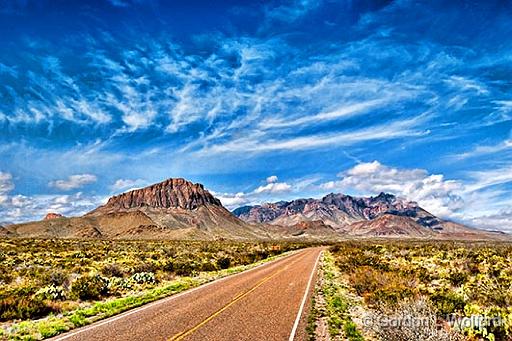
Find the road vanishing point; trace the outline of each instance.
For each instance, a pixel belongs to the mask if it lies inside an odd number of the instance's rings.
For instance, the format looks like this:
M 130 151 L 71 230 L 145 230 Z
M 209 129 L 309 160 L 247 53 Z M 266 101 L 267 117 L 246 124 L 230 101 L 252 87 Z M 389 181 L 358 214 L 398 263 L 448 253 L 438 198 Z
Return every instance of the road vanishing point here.
M 146 305 L 58 336 L 52 339 L 65 341 L 114 340 L 231 340 L 306 340 L 307 313 L 310 299 L 313 290 L 317 266 L 322 248 L 308 248 L 240 273 L 223 278 L 184 292 Z

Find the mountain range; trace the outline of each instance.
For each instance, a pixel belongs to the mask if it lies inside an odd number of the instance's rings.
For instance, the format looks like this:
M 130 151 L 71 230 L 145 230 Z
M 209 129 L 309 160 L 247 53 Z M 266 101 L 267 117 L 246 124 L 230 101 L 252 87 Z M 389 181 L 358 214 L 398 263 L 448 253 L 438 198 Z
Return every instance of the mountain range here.
M 472 238 L 490 234 L 488 232 L 471 228 L 463 225 L 441 219 L 422 208 L 415 202 L 384 193 L 374 197 L 355 197 L 343 194 L 332 193 L 320 199 L 298 199 L 291 201 L 283 201 L 253 206 L 244 206 L 233 211 L 234 215 L 247 222 L 254 223 L 262 223 L 283 226 L 294 226 L 315 223 L 321 223 L 331 228 L 341 235 L 360 236 L 397 236 L 420 237 L 447 237 L 458 236 Z
M 111 197 L 107 203 L 80 217 L 66 217 L 50 212 L 43 220 L 8 226 L 0 229 L 0 236 L 9 237 L 53 238 L 153 239 L 267 239 L 312 239 L 333 240 L 350 237 L 452 238 L 475 239 L 502 239 L 502 234 L 475 229 L 441 219 L 424 210 L 416 203 L 384 193 L 374 197 L 354 197 L 342 194 L 330 194 L 320 199 L 301 199 L 241 207 L 230 213 L 202 184 L 196 184 L 181 178 L 174 178 L 143 188 L 134 190 Z

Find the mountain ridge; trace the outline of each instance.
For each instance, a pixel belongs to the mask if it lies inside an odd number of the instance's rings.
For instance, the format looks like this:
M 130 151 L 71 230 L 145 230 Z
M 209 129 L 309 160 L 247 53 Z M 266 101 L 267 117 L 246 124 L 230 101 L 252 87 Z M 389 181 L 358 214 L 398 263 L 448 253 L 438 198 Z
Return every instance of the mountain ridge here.
M 252 223 L 262 223 L 274 225 L 291 226 L 306 222 L 321 221 L 341 234 L 364 236 L 404 235 L 408 230 L 412 236 L 420 236 L 424 237 L 440 235 L 467 235 L 472 237 L 479 234 L 483 236 L 493 234 L 492 232 L 473 228 L 441 219 L 419 206 L 416 202 L 407 200 L 388 193 L 382 192 L 376 196 L 362 197 L 352 196 L 340 193 L 330 193 L 318 199 L 310 198 L 297 199 L 289 201 L 281 201 L 251 206 L 243 206 L 232 211 L 234 214 L 244 221 Z M 418 226 L 424 229 L 418 231 Z
M 372 197 L 360 197 L 331 193 L 320 199 L 308 198 L 242 207 L 230 212 L 201 184 L 191 182 L 182 178 L 171 178 L 149 186 L 112 196 L 106 203 L 80 217 L 64 217 L 54 214 L 44 217 L 50 219 L 7 226 L 0 229 L 0 236 L 9 237 L 50 238 L 150 239 L 208 239 L 274 240 L 279 239 L 339 240 L 348 237 L 393 237 L 436 238 L 494 238 L 499 234 L 490 234 L 440 219 L 423 209 L 416 203 L 385 193 Z

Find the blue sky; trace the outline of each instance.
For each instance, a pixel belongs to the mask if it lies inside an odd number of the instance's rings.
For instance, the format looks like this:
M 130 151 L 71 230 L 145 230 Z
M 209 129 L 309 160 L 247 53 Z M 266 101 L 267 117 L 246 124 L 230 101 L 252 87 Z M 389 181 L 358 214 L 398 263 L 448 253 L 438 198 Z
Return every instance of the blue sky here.
M 509 1 L 338 1 L 255 2 L 231 1 L 222 2 L 188 1 L 184 4 L 154 0 L 68 1 L 0 1 L 0 222 L 14 222 L 38 219 L 50 210 L 73 216 L 88 211 L 110 195 L 172 177 L 184 177 L 209 187 L 229 208 L 272 200 L 319 196 L 333 191 L 366 196 L 385 191 L 413 200 L 442 217 L 485 228 L 512 229 L 512 7 Z

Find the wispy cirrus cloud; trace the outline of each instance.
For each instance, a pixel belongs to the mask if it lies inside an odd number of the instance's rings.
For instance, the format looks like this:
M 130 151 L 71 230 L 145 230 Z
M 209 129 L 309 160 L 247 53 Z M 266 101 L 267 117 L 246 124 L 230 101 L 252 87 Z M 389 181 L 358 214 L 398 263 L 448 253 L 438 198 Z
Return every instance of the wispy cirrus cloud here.
M 228 209 L 234 209 L 241 206 L 249 204 L 255 204 L 270 200 L 281 195 L 295 191 L 297 188 L 294 184 L 293 186 L 285 182 L 279 182 L 279 178 L 275 175 L 271 176 L 267 177 L 265 183 L 248 192 L 226 193 L 221 193 L 213 192 Z
M 512 149 L 512 139 L 508 139 L 499 143 L 491 145 L 476 145 L 473 149 L 466 152 L 454 154 L 449 156 L 450 159 L 462 160 L 465 159 L 491 155 Z
M 209 10 L 172 2 L 119 0 L 98 4 L 48 5 L 44 3 L 5 3 L 6 10 L 0 10 L 1 22 L 15 22 L 18 15 L 26 16 L 28 23 L 8 32 L 0 29 L 8 39 L 0 41 L 4 53 L 0 58 L 0 161 L 3 171 L 31 185 L 18 185 L 7 196 L 32 196 L 59 189 L 47 187 L 48 182 L 78 174 L 102 174 L 97 181 L 82 188 L 84 195 L 111 192 L 117 180 L 142 179 L 152 182 L 171 176 L 195 177 L 207 181 L 220 176 L 239 203 L 258 187 L 272 186 L 262 181 L 269 172 L 279 174 L 291 188 L 290 192 L 259 194 L 271 197 L 306 194 L 312 183 L 300 186 L 291 180 L 321 173 L 320 180 L 363 160 L 376 160 L 395 169 L 431 169 L 449 179 L 463 179 L 466 188 L 465 205 L 471 206 L 470 196 L 485 196 L 488 209 L 479 213 L 488 216 L 508 209 L 492 205 L 491 197 L 503 199 L 510 191 L 508 178 L 492 170 L 508 171 L 511 110 L 510 89 L 510 5 L 495 1 L 470 3 L 471 11 L 461 11 L 459 3 L 394 1 L 335 2 L 327 1 L 271 2 L 263 5 L 222 3 Z M 42 28 L 39 23 L 57 19 L 58 25 Z M 254 185 L 250 191 L 240 184 L 245 181 Z
M 234 139 L 225 143 L 215 143 L 205 147 L 198 152 L 203 154 L 232 153 L 242 153 L 251 152 L 258 153 L 276 151 L 289 151 L 315 149 L 336 146 L 351 146 L 360 143 L 377 140 L 381 141 L 399 138 L 426 135 L 429 131 L 421 130 L 417 124 L 422 121 L 425 117 L 419 117 L 411 120 L 399 121 L 384 125 L 326 134 L 318 134 L 307 136 L 284 138 L 278 139 L 270 133 L 261 132 L 256 132 L 249 136 Z

